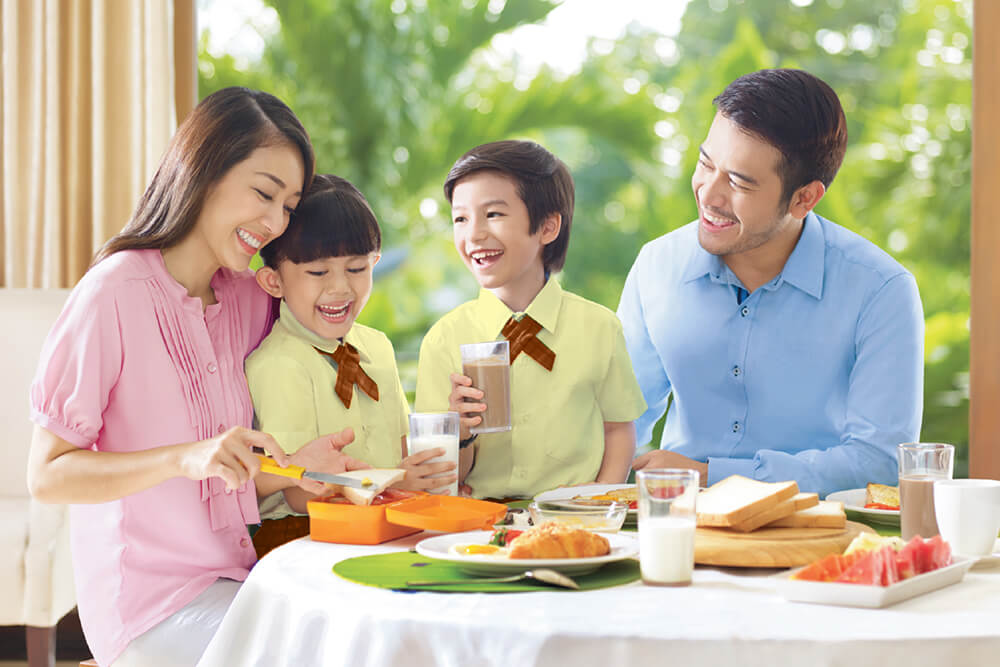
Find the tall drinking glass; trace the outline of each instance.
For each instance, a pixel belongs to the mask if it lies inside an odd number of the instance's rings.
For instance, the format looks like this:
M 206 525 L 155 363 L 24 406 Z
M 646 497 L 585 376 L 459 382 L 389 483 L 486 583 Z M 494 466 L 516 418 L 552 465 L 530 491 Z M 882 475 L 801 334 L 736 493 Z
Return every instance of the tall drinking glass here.
M 445 450 L 445 455 L 428 460 L 428 462 L 452 462 L 456 464 L 454 470 L 429 476 L 440 477 L 457 473 L 459 454 L 459 416 L 457 412 L 443 412 L 441 413 L 410 413 L 409 418 L 410 432 L 408 438 L 408 453 L 412 455 L 430 449 L 439 447 Z M 432 491 L 432 493 L 458 495 L 458 484 L 457 480 L 446 487 Z
M 504 340 L 482 343 L 464 344 L 460 346 L 464 374 L 472 379 L 472 386 L 484 392 L 482 402 L 486 404 L 486 410 L 481 413 L 482 423 L 469 429 L 472 434 L 511 431 L 510 383 L 509 342 Z
M 643 469 L 636 473 L 638 492 L 638 521 L 640 569 L 643 582 L 650 585 L 671 586 L 682 586 L 690 584 L 693 572 L 696 523 L 696 500 L 699 489 L 699 472 L 687 469 Z
M 928 538 L 938 535 L 939 531 L 935 516 L 934 495 L 934 481 L 942 479 L 951 479 L 953 475 L 954 445 L 936 443 L 903 443 L 898 445 L 898 469 L 900 496 L 900 511 L 901 537 L 906 541 L 917 535 Z

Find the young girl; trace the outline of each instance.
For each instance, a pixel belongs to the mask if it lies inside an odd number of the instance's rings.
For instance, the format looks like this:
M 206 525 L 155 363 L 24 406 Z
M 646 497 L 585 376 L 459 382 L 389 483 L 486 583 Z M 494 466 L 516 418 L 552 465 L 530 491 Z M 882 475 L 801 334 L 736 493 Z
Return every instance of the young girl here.
M 32 495 L 43 502 L 71 503 L 71 536 L 79 611 L 89 646 L 100 665 L 195 665 L 256 557 L 246 526 L 258 521 L 257 494 L 267 495 L 291 483 L 277 476 L 261 474 L 251 446 L 263 447 L 283 466 L 290 461 L 269 435 L 250 430 L 252 411 L 243 370 L 244 359 L 268 331 L 272 320 L 270 298 L 258 288 L 247 268 L 252 254 L 282 233 L 313 171 L 313 153 L 307 134 L 289 108 L 271 94 L 231 87 L 207 96 L 180 126 L 127 227 L 99 251 L 91 268 L 75 288 L 45 344 L 30 398 L 35 425 L 27 475 Z M 341 471 L 358 465 L 338 451 L 346 438 L 326 436 L 290 460 Z
M 246 370 L 259 428 L 272 434 L 285 451 L 293 451 L 332 428 L 352 427 L 356 438 L 343 451 L 378 468 L 405 467 L 408 476 L 399 486 L 420 491 L 445 486 L 456 479 L 454 474 L 432 479 L 427 476 L 452 470 L 455 463 L 426 463 L 445 452 L 440 448 L 406 456 L 406 444 L 408 405 L 399 378 L 392 344 L 382 332 L 355 322 L 372 292 L 372 269 L 379 258 L 381 237 L 377 219 L 360 191 L 344 179 L 331 175 L 317 175 L 286 233 L 260 253 L 266 265 L 257 272 L 257 280 L 268 293 L 281 299 L 281 316 L 270 334 L 247 360 Z M 303 488 L 290 488 L 279 494 L 262 504 L 262 518 L 279 518 L 293 511 L 304 514 L 310 493 Z

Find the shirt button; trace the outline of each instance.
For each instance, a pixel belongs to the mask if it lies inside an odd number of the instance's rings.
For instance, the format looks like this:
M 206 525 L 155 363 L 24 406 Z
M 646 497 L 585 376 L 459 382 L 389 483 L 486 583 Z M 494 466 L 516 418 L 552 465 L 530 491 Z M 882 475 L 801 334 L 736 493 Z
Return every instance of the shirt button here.
M 211 362 L 207 365 L 207 369 L 209 373 L 214 373 L 216 372 L 218 367 L 215 363 L 215 362 Z
M 735 377 L 739 377 L 741 374 L 741 370 L 739 366 L 734 366 L 732 372 Z
M 732 428 L 733 432 L 738 432 L 740 429 L 740 423 L 737 421 L 733 423 Z
M 246 548 L 250 545 L 250 541 L 249 538 L 245 537 L 240 540 L 240 546 L 244 548 Z
M 744 317 L 748 316 L 749 312 L 749 308 L 747 306 L 743 306 L 740 311 L 742 317 Z
M 217 428 L 217 432 L 220 434 L 222 434 L 225 430 L 225 425 L 220 423 Z

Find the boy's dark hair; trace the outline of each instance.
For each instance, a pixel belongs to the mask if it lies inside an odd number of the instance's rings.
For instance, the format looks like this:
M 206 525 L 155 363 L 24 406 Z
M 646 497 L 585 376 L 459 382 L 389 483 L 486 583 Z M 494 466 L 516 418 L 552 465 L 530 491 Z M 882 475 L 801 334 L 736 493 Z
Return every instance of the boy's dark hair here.
M 381 236 L 377 219 L 362 193 L 347 180 L 331 174 L 317 174 L 313 179 L 311 186 L 297 207 L 285 232 L 259 251 L 265 264 L 275 270 L 284 259 L 299 264 L 330 257 L 353 255 L 364 255 L 381 250 Z
M 566 165 L 545 148 L 534 142 L 517 140 L 508 140 L 484 144 L 473 148 L 456 161 L 448 174 L 444 187 L 445 198 L 451 203 L 455 186 L 463 178 L 481 170 L 498 171 L 515 181 L 518 193 L 529 213 L 529 233 L 537 233 L 546 217 L 554 213 L 561 213 L 561 227 L 558 237 L 543 249 L 542 259 L 546 272 L 556 272 L 562 269 L 567 254 L 574 204 L 575 189 L 573 180 Z
M 742 76 L 731 83 L 713 101 L 723 116 L 736 124 L 746 132 L 776 147 L 783 156 L 776 169 L 783 183 L 782 201 L 786 204 L 797 189 L 817 179 L 829 188 L 844 158 L 847 141 L 846 119 L 838 97 L 832 88 L 822 80 L 802 70 L 790 69 L 765 69 Z

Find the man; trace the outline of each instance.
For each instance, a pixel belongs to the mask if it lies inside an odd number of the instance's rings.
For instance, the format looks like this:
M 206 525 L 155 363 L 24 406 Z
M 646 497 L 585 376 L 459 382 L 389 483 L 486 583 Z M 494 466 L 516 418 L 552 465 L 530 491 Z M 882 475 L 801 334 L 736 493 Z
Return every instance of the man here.
M 633 366 L 649 408 L 637 422 L 638 443 L 646 443 L 672 397 L 659 450 L 637 457 L 632 467 L 677 467 L 698 469 L 706 485 L 735 473 L 765 481 L 796 480 L 803 491 L 828 492 L 873 482 L 896 483 L 896 444 L 918 438 L 922 404 L 923 314 L 914 277 L 873 243 L 813 213 L 843 161 L 847 138 L 844 114 L 835 92 L 820 79 L 800 70 L 777 69 L 755 72 L 736 79 L 714 101 L 718 109 L 703 145 L 692 181 L 699 219 L 645 245 L 630 271 L 618 310 Z

